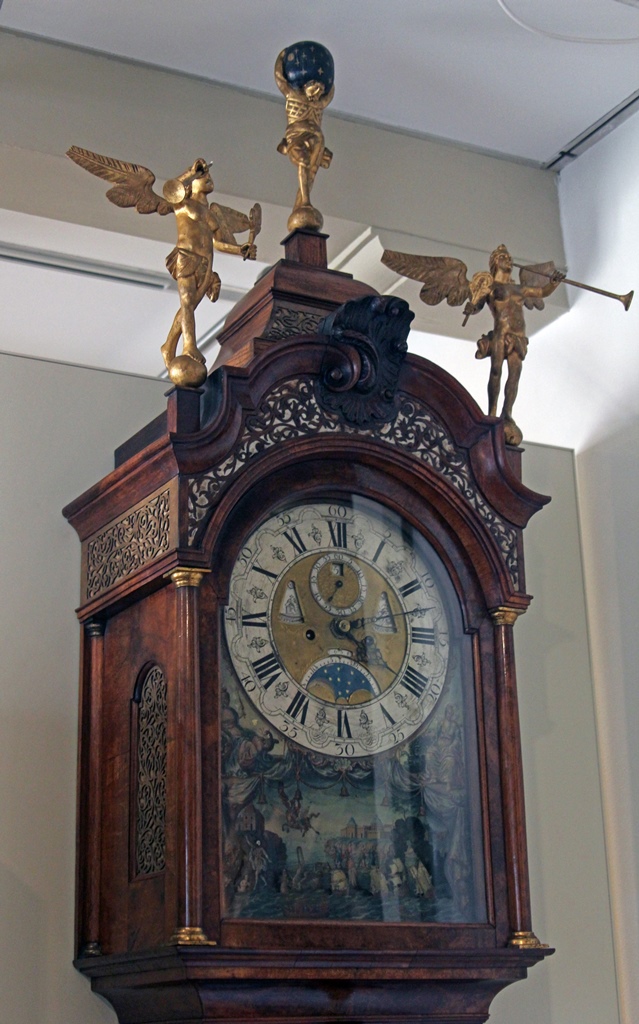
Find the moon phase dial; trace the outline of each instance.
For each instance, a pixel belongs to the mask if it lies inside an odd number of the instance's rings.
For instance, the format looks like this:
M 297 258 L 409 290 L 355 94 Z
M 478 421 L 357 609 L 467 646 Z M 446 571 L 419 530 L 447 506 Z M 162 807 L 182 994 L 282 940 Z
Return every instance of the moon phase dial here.
M 274 728 L 300 745 L 334 756 L 357 757 L 390 749 L 416 732 L 433 710 L 444 684 L 448 659 L 448 627 L 443 601 L 429 566 L 434 555 L 422 537 L 373 501 L 357 498 L 351 506 L 323 503 L 298 505 L 265 521 L 247 540 L 232 572 L 225 626 L 231 659 L 247 696 Z

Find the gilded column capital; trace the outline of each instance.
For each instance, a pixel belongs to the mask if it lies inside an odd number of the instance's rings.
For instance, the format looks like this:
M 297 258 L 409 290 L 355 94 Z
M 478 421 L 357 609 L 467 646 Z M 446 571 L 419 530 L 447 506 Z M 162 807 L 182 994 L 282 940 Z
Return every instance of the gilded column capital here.
M 501 606 L 490 610 L 490 614 L 493 621 L 494 625 L 513 625 L 521 612 L 520 610 L 506 606 Z
M 105 632 L 105 625 L 104 621 L 89 619 L 84 625 L 85 634 L 89 637 L 102 637 Z
M 206 574 L 211 571 L 207 569 L 195 568 L 178 567 L 165 574 L 165 578 L 170 579 L 176 587 L 189 587 L 198 588 Z

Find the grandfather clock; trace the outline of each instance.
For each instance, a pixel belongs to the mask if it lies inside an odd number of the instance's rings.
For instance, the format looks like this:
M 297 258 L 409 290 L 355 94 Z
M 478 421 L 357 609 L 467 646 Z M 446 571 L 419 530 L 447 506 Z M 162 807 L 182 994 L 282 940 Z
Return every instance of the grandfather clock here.
M 173 389 L 165 413 L 116 451 L 115 471 L 65 509 L 83 545 L 79 803 L 76 965 L 112 1004 L 123 1022 L 318 1021 L 485 1022 L 493 996 L 550 952 L 534 935 L 531 920 L 512 625 L 528 603 L 521 536 L 529 518 L 549 500 L 522 486 L 519 450 L 505 446 L 501 422 L 484 416 L 458 381 L 425 359 L 406 354 L 411 313 L 406 303 L 327 269 L 325 235 L 298 229 L 285 240 L 285 255 L 232 312 L 220 336 L 220 357 L 203 390 Z

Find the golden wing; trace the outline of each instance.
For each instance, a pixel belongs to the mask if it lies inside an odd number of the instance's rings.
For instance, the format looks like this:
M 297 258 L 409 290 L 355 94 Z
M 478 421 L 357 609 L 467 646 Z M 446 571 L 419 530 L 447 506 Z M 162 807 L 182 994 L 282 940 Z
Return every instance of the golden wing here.
M 117 206 L 124 208 L 135 207 L 138 212 L 144 214 L 156 212 L 161 215 L 172 213 L 172 206 L 153 190 L 152 186 L 156 179 L 151 171 L 144 167 L 94 153 L 73 145 L 65 154 L 76 163 L 91 173 L 107 181 L 114 183 L 114 187 L 108 190 L 106 194 L 108 199 Z
M 467 266 L 461 261 L 451 257 L 436 257 L 417 255 L 385 250 L 381 258 L 382 264 L 401 275 L 424 283 L 420 293 L 420 299 L 427 304 L 436 305 L 445 299 L 450 306 L 460 305 L 471 297 L 470 284 L 467 279 Z
M 232 244 L 237 244 L 235 234 L 244 232 L 249 230 L 252 226 L 250 218 L 246 215 L 231 208 L 212 202 L 210 208 L 218 224 L 218 229 L 215 233 L 216 240 Z
M 557 269 L 553 261 L 548 261 L 541 264 L 527 266 L 520 268 L 519 279 L 522 286 L 527 287 L 540 288 L 547 284 L 552 275 Z M 527 309 L 534 309 L 543 310 L 545 306 L 543 298 L 534 296 L 527 296 L 524 300 L 524 304 Z

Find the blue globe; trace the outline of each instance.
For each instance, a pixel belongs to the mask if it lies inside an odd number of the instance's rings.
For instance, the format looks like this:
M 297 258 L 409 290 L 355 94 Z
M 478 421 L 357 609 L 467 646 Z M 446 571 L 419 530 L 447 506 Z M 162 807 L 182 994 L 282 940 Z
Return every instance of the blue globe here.
M 284 56 L 283 67 L 284 76 L 290 85 L 295 89 L 301 90 L 309 81 L 317 81 L 323 83 L 326 94 L 330 91 L 334 83 L 334 62 L 331 53 L 321 44 L 311 41 L 300 41 L 286 48 Z

